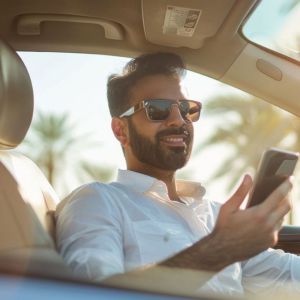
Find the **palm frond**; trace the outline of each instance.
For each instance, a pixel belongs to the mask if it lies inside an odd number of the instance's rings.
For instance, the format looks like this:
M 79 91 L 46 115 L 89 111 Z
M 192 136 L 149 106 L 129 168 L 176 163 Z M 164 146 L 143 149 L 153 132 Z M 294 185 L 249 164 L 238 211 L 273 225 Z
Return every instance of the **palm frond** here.
M 262 153 L 267 147 L 277 147 L 283 145 L 290 136 L 288 147 L 292 150 L 300 151 L 300 122 L 298 118 L 279 109 L 257 98 L 236 94 L 227 95 L 211 98 L 204 106 L 205 113 L 210 117 L 216 118 L 220 115 L 220 121 L 217 120 L 215 129 L 212 133 L 206 140 L 196 147 L 194 152 L 197 154 L 204 149 L 211 146 L 225 144 L 234 150 L 226 156 L 223 162 L 211 176 L 208 180 L 215 180 L 227 177 L 227 190 L 232 189 L 242 175 L 249 170 L 255 170 L 257 166 Z
M 83 161 L 80 163 L 80 167 L 84 172 L 90 180 L 94 180 L 102 182 L 107 182 L 107 181 L 111 180 L 112 177 L 114 173 L 114 170 L 111 168 L 98 166 L 86 161 Z

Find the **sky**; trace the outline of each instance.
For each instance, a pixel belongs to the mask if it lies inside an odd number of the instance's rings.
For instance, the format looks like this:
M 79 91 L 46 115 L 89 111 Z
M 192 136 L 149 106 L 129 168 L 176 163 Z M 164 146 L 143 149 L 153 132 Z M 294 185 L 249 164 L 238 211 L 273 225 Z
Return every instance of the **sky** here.
M 254 42 L 261 44 L 266 47 L 286 55 L 300 60 L 299 52 L 300 52 L 299 38 L 298 38 L 300 31 L 299 26 L 300 4 L 299 6 L 300 0 L 263 0 L 246 23 L 243 29 L 243 32 L 247 38 Z

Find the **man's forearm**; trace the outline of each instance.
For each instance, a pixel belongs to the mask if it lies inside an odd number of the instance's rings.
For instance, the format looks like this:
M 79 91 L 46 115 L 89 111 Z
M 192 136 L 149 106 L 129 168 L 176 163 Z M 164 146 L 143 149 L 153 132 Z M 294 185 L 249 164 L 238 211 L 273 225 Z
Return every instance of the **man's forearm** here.
M 176 255 L 160 263 L 159 265 L 170 267 L 183 268 L 206 271 L 217 272 L 221 270 L 225 267 L 233 263 L 232 257 L 226 250 L 222 242 L 213 234 L 208 235 L 192 246 L 182 251 Z

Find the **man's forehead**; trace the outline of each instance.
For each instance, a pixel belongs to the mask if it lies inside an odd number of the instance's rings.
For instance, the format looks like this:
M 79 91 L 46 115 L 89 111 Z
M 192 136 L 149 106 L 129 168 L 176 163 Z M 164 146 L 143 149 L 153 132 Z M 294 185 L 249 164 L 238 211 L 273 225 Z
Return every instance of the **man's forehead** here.
M 141 101 L 145 99 L 158 98 L 162 98 L 178 100 L 181 99 L 186 98 L 187 94 L 187 90 L 183 82 L 180 77 L 176 76 L 164 75 L 151 75 L 141 79 L 131 88 L 130 92 L 130 96 L 131 102 Z

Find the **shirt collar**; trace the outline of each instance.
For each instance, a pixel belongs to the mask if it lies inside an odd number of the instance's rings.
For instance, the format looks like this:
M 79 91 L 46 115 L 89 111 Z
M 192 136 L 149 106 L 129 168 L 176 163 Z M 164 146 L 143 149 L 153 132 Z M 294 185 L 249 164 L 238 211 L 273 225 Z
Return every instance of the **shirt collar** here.
M 117 181 L 122 184 L 127 186 L 141 193 L 154 192 L 158 193 L 163 196 L 167 196 L 167 188 L 165 183 L 153 177 L 140 173 L 128 170 L 120 170 L 119 168 L 118 172 Z M 199 199 L 202 199 L 205 193 L 205 188 L 198 182 L 189 181 L 185 180 L 176 180 L 176 185 L 177 191 L 179 196 L 186 197 L 191 197 Z

